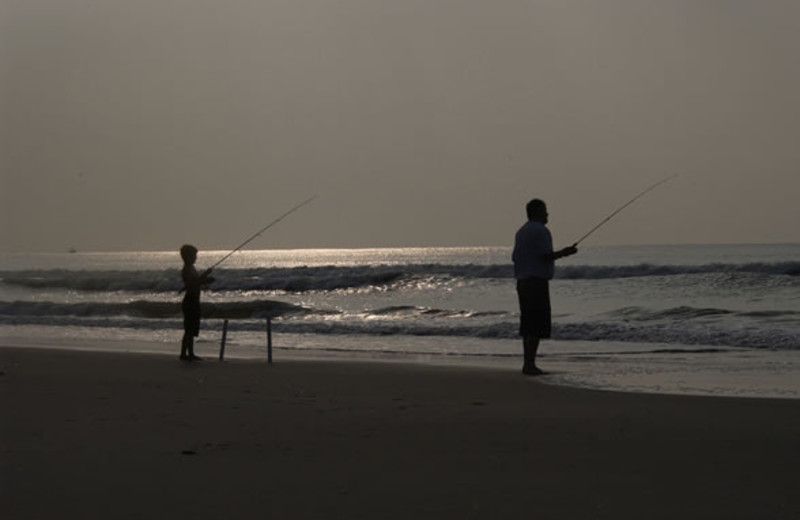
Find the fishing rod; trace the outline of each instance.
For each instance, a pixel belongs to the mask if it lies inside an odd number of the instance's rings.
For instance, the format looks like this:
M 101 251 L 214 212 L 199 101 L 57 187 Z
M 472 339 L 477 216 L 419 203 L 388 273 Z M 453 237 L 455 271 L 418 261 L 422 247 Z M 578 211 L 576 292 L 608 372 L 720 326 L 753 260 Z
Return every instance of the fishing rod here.
M 572 247 L 575 247 L 623 210 L 637 200 L 657 187 L 678 176 L 679 175 L 675 174 L 663 179 L 649 187 L 630 200 L 612 213 L 575 242 Z
M 307 199 L 284 213 L 254 234 L 247 239 L 217 262 L 208 269 L 207 272 L 212 270 L 222 263 L 253 240 L 272 227 L 288 216 L 314 200 L 318 197 L 316 195 Z

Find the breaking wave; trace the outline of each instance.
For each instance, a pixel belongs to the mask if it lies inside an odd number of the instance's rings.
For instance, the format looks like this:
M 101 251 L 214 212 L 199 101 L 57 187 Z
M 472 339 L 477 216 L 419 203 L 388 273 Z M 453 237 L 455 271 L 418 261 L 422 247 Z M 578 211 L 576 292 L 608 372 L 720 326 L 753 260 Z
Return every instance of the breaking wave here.
M 215 275 L 217 281 L 210 287 L 210 291 L 257 291 L 297 293 L 311 291 L 330 291 L 348 289 L 392 287 L 424 278 L 447 279 L 513 279 L 513 267 L 509 265 L 471 265 L 409 264 L 385 266 L 328 266 L 283 268 L 219 269 Z M 85 271 L 51 270 L 11 271 L 0 272 L 0 283 L 29 289 L 60 289 L 96 292 L 149 292 L 162 293 L 181 290 L 182 284 L 178 269 L 156 271 Z M 583 280 L 709 274 L 735 275 L 745 273 L 772 276 L 800 276 L 800 261 L 771 263 L 680 265 L 658 265 L 644 264 L 625 266 L 560 266 L 556 273 L 556 279 Z
M 236 320 L 235 327 L 246 330 L 262 330 L 264 317 L 275 318 L 274 327 L 277 332 L 308 334 L 392 336 L 439 336 L 493 339 L 518 339 L 518 317 L 512 313 L 438 309 L 410 306 L 396 306 L 374 309 L 356 315 L 327 310 L 315 310 L 271 300 L 259 300 L 254 302 L 204 303 L 204 328 L 214 329 L 224 319 Z M 800 329 L 765 326 L 749 327 L 744 324 L 731 326 L 748 317 L 768 318 L 798 320 L 800 313 L 796 311 L 737 312 L 723 309 L 685 307 L 657 311 L 628 306 L 608 313 L 608 320 L 570 323 L 554 323 L 552 338 L 557 340 L 604 341 L 800 350 Z M 180 303 L 134 301 L 126 304 L 83 303 L 67 304 L 44 302 L 0 302 L 0 325 L 26 325 L 125 328 L 149 330 L 178 329 L 182 327 Z M 737 320 L 720 323 L 703 321 L 720 316 L 734 316 Z
M 128 318 L 166 319 L 180 317 L 182 313 L 180 302 L 163 302 L 138 300 L 124 303 L 105 303 L 97 302 L 75 303 L 33 302 L 0 302 L 0 317 L 8 319 L 31 317 L 45 318 L 51 317 L 55 320 L 62 317 L 115 317 L 124 316 Z M 269 300 L 253 300 L 255 301 L 216 303 L 203 303 L 203 316 L 209 319 L 242 319 L 296 315 L 310 312 L 302 307 L 282 302 Z

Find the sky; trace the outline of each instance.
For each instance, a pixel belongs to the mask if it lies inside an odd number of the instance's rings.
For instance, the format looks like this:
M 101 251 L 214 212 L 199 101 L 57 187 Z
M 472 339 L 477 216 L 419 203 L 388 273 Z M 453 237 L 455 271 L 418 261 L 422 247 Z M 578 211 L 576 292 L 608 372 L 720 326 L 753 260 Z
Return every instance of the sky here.
M 669 175 L 678 175 L 626 209 L 586 241 L 584 245 L 800 242 L 800 2 L 770 0 L 43 0 L 0 0 L 0 252 L 172 250 L 187 242 L 204 249 L 231 249 L 294 205 L 313 195 L 319 197 L 249 245 L 253 249 L 436 246 L 509 246 L 525 217 L 524 204 L 533 197 L 547 201 L 556 246 L 568 245 L 641 191 Z

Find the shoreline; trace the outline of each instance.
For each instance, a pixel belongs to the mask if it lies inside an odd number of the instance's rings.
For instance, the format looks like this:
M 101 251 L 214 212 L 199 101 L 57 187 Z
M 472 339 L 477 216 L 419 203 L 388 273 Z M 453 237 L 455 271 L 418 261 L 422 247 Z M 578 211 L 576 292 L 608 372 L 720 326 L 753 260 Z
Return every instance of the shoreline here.
M 795 444 L 800 432 L 800 400 L 719 398 L 594 391 L 546 384 L 502 371 L 470 367 L 348 361 L 283 360 L 269 366 L 265 361 L 234 359 L 224 362 L 181 363 L 161 355 L 4 347 L 0 351 L 0 389 L 2 393 L 2 510 L 9 519 L 79 516 L 83 518 L 248 518 L 269 514 L 284 518 L 508 518 L 519 515 L 547 518 L 791 518 L 800 513 L 800 500 L 793 489 L 800 456 Z
M 552 385 L 586 389 L 634 393 L 777 399 L 800 399 L 800 351 L 789 351 L 734 348 L 706 348 L 691 346 L 597 342 L 564 341 L 546 343 L 540 351 L 540 363 L 547 373 L 540 381 Z M 503 371 L 508 377 L 514 377 L 519 373 L 522 355 L 505 354 L 516 350 L 517 342 L 459 337 L 458 343 L 494 341 L 504 342 L 503 354 L 497 356 L 458 354 L 412 352 L 414 343 L 426 344 L 433 341 L 450 342 L 451 338 L 423 337 L 400 338 L 369 336 L 352 336 L 348 348 L 329 347 L 325 336 L 282 334 L 276 340 L 274 355 L 276 362 L 291 360 L 307 360 L 404 363 L 423 366 L 461 366 Z M 177 357 L 178 344 L 155 340 L 20 336 L 0 336 L 0 347 L 57 349 L 96 352 L 125 353 L 150 353 L 168 357 Z M 229 342 L 224 359 L 266 360 L 267 355 L 265 346 Z M 218 362 L 219 340 L 213 333 L 196 343 L 197 352 L 208 361 Z M 376 342 L 387 345 L 386 350 L 372 348 Z

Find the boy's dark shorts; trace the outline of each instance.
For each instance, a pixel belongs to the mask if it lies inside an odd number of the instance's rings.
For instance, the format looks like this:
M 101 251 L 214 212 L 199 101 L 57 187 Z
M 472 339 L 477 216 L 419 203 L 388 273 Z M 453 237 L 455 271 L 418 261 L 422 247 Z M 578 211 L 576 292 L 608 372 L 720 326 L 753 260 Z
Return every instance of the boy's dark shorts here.
M 193 298 L 184 298 L 182 305 L 182 309 L 184 317 L 184 331 L 193 336 L 199 336 L 201 315 L 200 304 L 200 300 Z
M 550 338 L 551 332 L 551 312 L 549 292 L 549 280 L 534 278 L 517 281 L 517 288 L 521 317 L 520 336 L 534 336 L 540 338 Z

